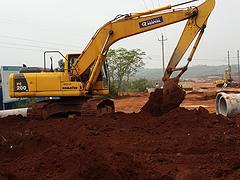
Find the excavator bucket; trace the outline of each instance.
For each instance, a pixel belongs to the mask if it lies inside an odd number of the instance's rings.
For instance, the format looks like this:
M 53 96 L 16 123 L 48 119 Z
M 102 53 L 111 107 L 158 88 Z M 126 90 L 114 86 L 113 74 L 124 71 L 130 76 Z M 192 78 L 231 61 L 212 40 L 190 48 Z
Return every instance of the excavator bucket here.
M 95 116 L 100 117 L 105 114 L 111 114 L 115 112 L 115 106 L 113 101 L 109 99 L 105 99 L 103 100 L 99 103 L 97 105 L 97 115 Z
M 162 101 L 163 112 L 167 112 L 175 108 L 179 107 L 179 106 L 185 98 L 186 93 L 185 92 L 178 84 L 177 82 L 172 79 L 170 79 L 164 83 L 163 90 L 163 103 Z
M 185 91 L 179 86 L 177 82 L 172 79 L 170 79 L 164 83 L 163 89 L 156 89 L 155 92 L 151 93 L 148 102 L 142 107 L 141 111 L 143 112 L 147 112 L 154 116 L 159 116 L 175 108 L 179 107 L 179 106 L 185 98 Z

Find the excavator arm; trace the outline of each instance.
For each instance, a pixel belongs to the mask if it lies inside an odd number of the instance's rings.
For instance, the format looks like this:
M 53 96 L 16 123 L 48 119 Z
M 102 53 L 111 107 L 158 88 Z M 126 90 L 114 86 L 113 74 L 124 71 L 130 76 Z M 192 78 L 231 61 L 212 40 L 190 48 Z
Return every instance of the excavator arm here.
M 215 2 L 214 0 L 210 1 L 207 1 L 199 6 L 194 8 L 197 10 L 197 16 L 190 18 L 187 22 L 184 29 L 180 39 L 174 51 L 164 74 L 163 81 L 165 81 L 169 79 L 173 71 L 181 71 L 177 77 L 178 78 L 186 71 L 188 66 L 191 61 L 199 43 L 202 36 L 206 27 L 208 18 L 214 8 Z M 190 54 L 187 60 L 188 61 L 187 65 L 181 68 L 176 68 L 176 67 L 189 47 L 192 43 L 196 36 L 197 36 L 196 40 L 194 44 Z
M 207 20 L 213 9 L 215 5 L 215 0 L 207 0 L 199 6 L 195 7 L 191 7 L 182 9 L 176 9 L 177 6 L 188 3 L 192 2 L 194 1 L 190 1 L 185 3 L 179 4 L 173 6 L 169 5 L 150 11 L 143 12 L 141 13 L 129 14 L 118 16 L 113 20 L 107 23 L 98 30 L 73 66 L 73 76 L 74 76 L 80 79 L 83 74 L 91 67 L 91 71 L 90 76 L 85 88 L 88 91 L 90 91 L 96 81 L 101 69 L 101 67 L 106 57 L 108 50 L 112 44 L 119 40 L 138 34 L 142 33 L 159 28 L 182 21 L 187 20 L 187 22 L 177 46 L 170 60 L 164 75 L 163 80 L 166 81 L 169 79 L 173 71 L 181 70 L 181 72 L 178 77 L 179 77 L 185 72 L 189 62 L 185 67 L 178 69 L 176 67 L 191 44 L 197 35 L 199 35 L 195 43 L 188 60 L 190 62 L 203 33 L 206 26 Z

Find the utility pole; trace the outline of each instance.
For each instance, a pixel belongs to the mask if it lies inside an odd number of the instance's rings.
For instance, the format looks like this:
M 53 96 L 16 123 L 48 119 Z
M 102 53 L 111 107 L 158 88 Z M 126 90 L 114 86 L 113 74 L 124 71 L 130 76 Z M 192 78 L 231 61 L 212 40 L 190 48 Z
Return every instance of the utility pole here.
M 228 60 L 228 78 L 231 79 L 232 79 L 231 75 L 231 71 L 230 58 L 230 52 L 228 50 L 227 54 L 228 52 L 228 58 L 227 56 Z
M 240 72 L 239 61 L 240 59 L 239 54 L 239 50 L 237 50 L 237 56 L 238 68 L 238 76 Z
M 228 50 L 227 54 L 228 52 L 228 57 L 227 55 L 228 61 L 228 67 L 230 67 L 230 52 Z
M 165 71 L 165 57 L 164 50 L 165 52 L 164 47 L 164 42 L 167 41 L 167 38 L 164 38 L 164 36 L 162 32 L 161 39 L 158 39 L 158 41 L 162 42 L 162 57 L 163 71 L 163 75 Z

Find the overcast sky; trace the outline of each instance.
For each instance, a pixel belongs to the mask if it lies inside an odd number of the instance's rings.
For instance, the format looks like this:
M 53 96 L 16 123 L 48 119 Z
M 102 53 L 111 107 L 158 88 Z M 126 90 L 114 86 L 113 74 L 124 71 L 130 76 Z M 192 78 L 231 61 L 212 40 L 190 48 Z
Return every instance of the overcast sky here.
M 161 5 L 183 2 L 183 0 L 86 0 L 20 0 L 0 0 L 1 9 L 0 14 L 0 65 L 21 65 L 24 63 L 30 66 L 42 66 L 43 62 L 43 52 L 46 50 L 59 50 L 64 53 L 73 52 L 81 52 L 97 29 L 109 20 L 113 19 L 116 15 L 143 11 Z M 207 29 L 197 51 L 192 65 L 206 64 L 209 65 L 219 65 L 227 63 L 227 51 L 229 50 L 231 54 L 231 59 L 233 64 L 237 63 L 236 52 L 240 47 L 239 43 L 240 37 L 239 12 L 240 0 L 216 0 L 216 6 L 209 20 Z M 123 47 L 129 49 L 139 48 L 146 52 L 150 58 L 145 58 L 146 68 L 159 68 L 162 66 L 161 59 L 161 44 L 158 40 L 162 33 L 169 39 L 165 42 L 166 50 L 166 61 L 168 61 L 181 33 L 184 23 L 180 23 L 125 39 L 118 42 L 111 47 L 114 48 Z

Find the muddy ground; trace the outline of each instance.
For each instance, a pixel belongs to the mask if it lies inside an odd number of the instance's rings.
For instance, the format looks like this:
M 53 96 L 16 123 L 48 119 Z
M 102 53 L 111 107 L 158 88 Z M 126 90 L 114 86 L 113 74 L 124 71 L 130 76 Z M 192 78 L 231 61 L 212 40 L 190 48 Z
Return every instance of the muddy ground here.
M 30 119 L 19 117 L 9 117 L 0 120 L 0 179 L 125 179 L 163 179 L 167 180 L 176 179 L 205 179 L 240 179 L 240 126 L 239 128 L 240 117 L 236 117 L 231 119 L 211 113 L 206 109 L 201 107 L 197 109 L 187 107 L 190 99 L 184 101 L 186 108 L 181 107 L 167 113 L 160 117 L 153 117 L 148 114 L 143 112 L 139 113 L 140 102 L 147 102 L 147 94 L 138 95 L 116 100 L 118 110 L 130 109 L 137 112 L 128 114 L 120 112 L 102 117 L 98 117 L 85 116 L 74 119 L 51 119 L 44 121 L 37 121 Z M 202 102 L 200 96 L 199 104 L 213 109 L 214 103 L 214 99 L 202 97 Z M 193 105 L 197 105 L 197 100 L 193 98 Z M 198 99 L 198 95 L 193 94 L 194 97 Z M 133 104 L 137 104 L 134 109 Z

